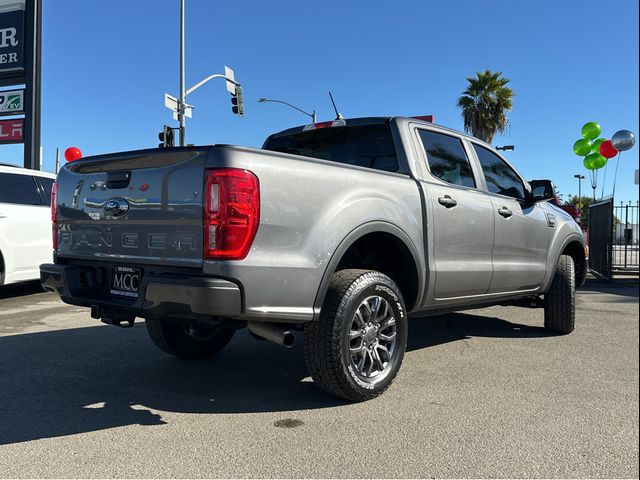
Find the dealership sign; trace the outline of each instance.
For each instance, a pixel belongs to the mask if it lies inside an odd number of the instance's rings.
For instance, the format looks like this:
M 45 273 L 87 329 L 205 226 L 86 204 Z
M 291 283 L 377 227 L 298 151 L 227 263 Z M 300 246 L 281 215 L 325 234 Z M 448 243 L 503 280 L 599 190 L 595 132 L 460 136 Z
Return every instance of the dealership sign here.
M 21 90 L 0 91 L 0 116 L 12 115 L 16 115 L 24 113 L 24 90 L 20 89 Z
M 24 118 L 19 118 L 21 119 L 0 120 L 0 144 L 15 143 L 22 143 L 24 139 Z
M 0 75 L 13 75 L 23 73 L 25 64 L 24 51 L 24 47 L 25 13 L 24 9 L 15 9 L 17 10 L 5 11 L 0 10 Z
M 24 143 L 23 154 L 25 168 L 39 169 L 41 156 L 40 138 L 41 128 L 41 86 L 42 4 L 44 0 L 0 0 L 0 120 L 0 134 L 0 144 Z M 14 118 L 19 115 L 24 118 Z

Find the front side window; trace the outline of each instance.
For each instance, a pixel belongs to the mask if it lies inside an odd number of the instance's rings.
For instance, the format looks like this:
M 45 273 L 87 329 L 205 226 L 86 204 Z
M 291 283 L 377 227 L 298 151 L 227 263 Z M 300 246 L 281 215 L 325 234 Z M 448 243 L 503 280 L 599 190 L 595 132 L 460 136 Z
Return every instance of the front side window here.
M 524 184 L 520 178 L 512 168 L 498 156 L 489 150 L 481 146 L 474 144 L 474 148 L 478 156 L 486 180 L 487 186 L 490 192 L 512 197 L 519 200 L 524 200 L 526 197 Z
M 444 181 L 451 184 L 467 187 L 475 187 L 476 185 L 467 155 L 460 139 L 447 135 L 426 130 L 419 129 L 418 132 L 426 152 L 427 160 L 431 174 Z
M 41 201 L 37 189 L 36 184 L 32 176 L 28 175 L 4 173 L 0 173 L 0 203 L 18 204 L 25 205 L 41 205 Z

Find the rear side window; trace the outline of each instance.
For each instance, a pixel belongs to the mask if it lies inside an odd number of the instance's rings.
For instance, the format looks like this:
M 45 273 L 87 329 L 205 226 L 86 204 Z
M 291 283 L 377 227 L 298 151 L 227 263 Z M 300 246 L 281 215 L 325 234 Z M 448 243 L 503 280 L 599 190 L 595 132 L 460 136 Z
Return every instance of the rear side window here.
M 419 129 L 418 132 L 426 152 L 427 160 L 431 174 L 444 181 L 451 184 L 467 187 L 476 187 L 476 185 L 467 155 L 460 139 L 447 135 L 438 133 L 431 131 Z
M 0 172 L 0 203 L 18 204 L 25 205 L 42 205 L 37 189 L 36 184 L 32 176 L 28 175 L 4 173 Z
M 47 177 L 38 177 L 39 180 L 43 188 L 44 192 L 44 196 L 43 200 L 46 206 L 50 206 L 51 200 L 51 192 L 54 181 L 55 180 Z
M 304 156 L 346 164 L 386 171 L 395 172 L 399 170 L 398 158 L 389 125 L 385 124 L 373 125 L 338 127 L 330 127 L 307 131 L 292 135 L 274 136 L 268 138 L 263 148 L 267 150 Z
M 515 198 L 521 200 L 525 200 L 525 188 L 523 183 L 513 169 L 498 156 L 489 150 L 474 143 L 474 148 L 480 161 L 489 191 L 495 193 Z

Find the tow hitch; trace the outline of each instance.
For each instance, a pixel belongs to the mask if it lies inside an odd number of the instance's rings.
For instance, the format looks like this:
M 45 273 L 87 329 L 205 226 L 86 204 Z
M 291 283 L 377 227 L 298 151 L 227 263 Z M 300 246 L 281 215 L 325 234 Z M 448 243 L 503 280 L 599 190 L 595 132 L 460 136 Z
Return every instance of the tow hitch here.
M 100 319 L 103 323 L 116 326 L 123 328 L 129 328 L 133 326 L 135 321 L 135 316 L 119 314 L 109 309 L 102 308 L 94 304 L 91 308 L 91 317 L 95 319 Z

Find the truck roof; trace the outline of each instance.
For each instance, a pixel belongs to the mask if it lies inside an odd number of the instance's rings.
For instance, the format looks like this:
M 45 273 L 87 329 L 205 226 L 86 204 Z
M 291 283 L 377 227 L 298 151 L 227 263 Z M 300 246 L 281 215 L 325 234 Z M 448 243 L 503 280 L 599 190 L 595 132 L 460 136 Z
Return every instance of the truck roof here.
M 347 123 L 347 126 L 358 126 L 378 124 L 389 122 L 393 120 L 397 120 L 423 124 L 431 126 L 441 130 L 465 137 L 476 142 L 487 146 L 492 149 L 494 148 L 485 142 L 464 132 L 459 131 L 454 129 L 424 120 L 416 117 L 394 116 L 376 116 L 372 117 L 344 118 Z M 306 124 L 287 129 L 271 134 L 270 137 L 274 137 L 290 135 L 301 133 L 305 127 L 310 124 Z M 326 122 L 318 122 L 322 123 Z
M 29 175 L 43 177 L 52 178 L 56 178 L 55 174 L 39 170 L 27 169 L 14 164 L 0 162 L 0 172 L 24 175 Z

